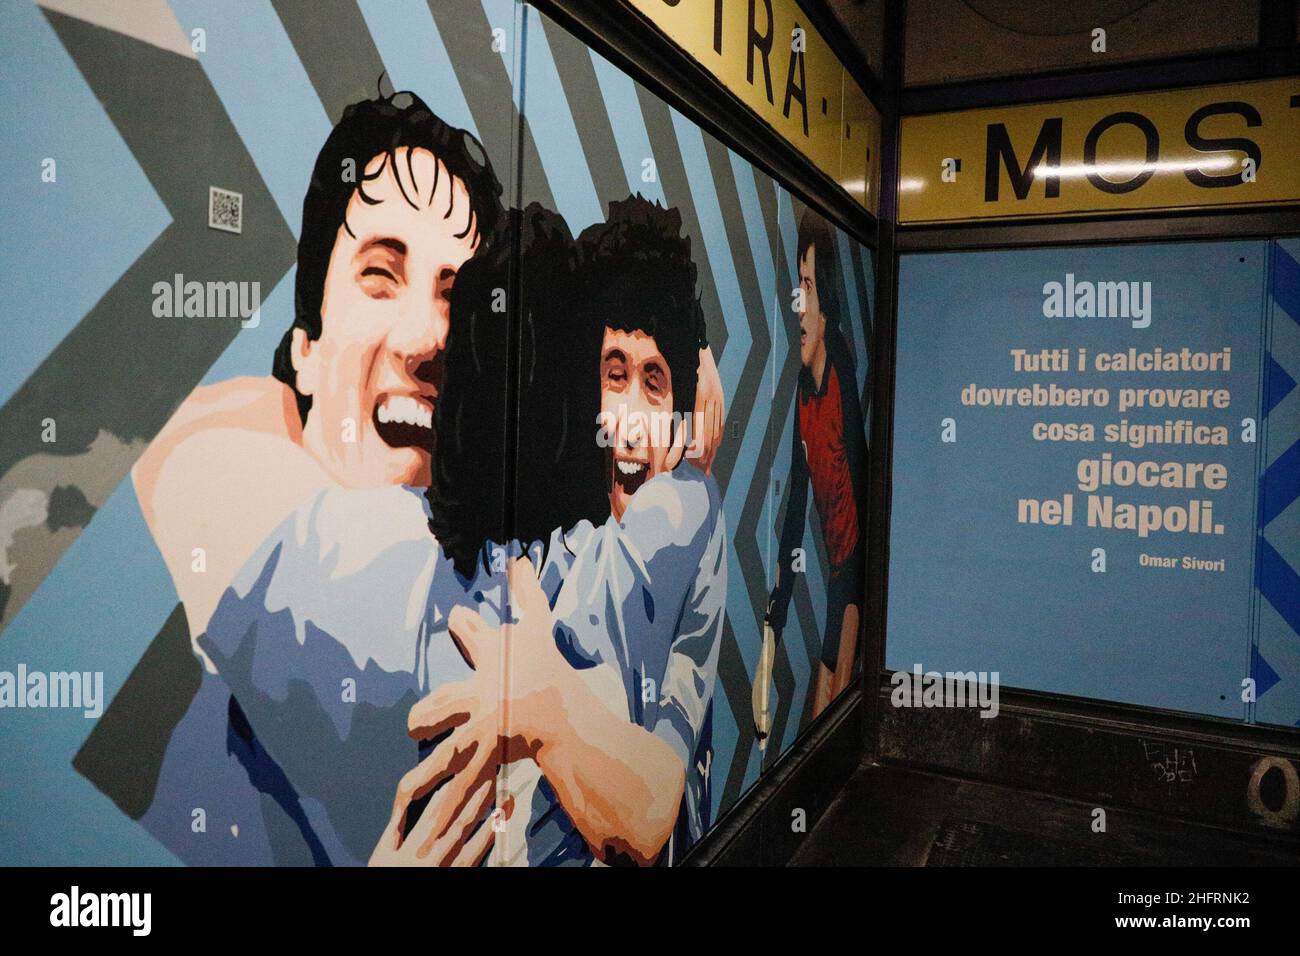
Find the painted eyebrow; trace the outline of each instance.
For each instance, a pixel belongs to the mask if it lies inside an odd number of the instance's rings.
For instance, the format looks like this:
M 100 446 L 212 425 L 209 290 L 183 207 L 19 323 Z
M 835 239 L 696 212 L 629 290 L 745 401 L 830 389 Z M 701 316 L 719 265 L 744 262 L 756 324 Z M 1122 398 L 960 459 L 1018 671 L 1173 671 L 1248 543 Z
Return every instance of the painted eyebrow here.
M 626 364 L 627 360 L 623 351 L 617 347 L 613 347 L 602 355 L 602 362 L 619 361 Z
M 407 252 L 407 247 L 405 243 L 398 239 L 390 237 L 374 237 L 364 242 L 358 250 L 357 255 L 359 256 L 372 249 L 378 247 L 388 248 L 400 256 L 405 256 Z

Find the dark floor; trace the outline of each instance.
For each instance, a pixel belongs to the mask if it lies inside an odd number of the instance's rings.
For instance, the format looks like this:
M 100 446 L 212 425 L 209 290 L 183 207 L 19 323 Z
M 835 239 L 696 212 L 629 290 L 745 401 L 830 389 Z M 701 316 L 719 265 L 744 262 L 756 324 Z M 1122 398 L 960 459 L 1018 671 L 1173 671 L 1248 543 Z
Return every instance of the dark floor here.
M 1292 837 L 1267 833 L 1241 833 L 1138 812 L 1106 807 L 1105 833 L 1093 833 L 1094 806 L 1070 800 L 890 766 L 872 765 L 858 769 L 790 862 L 796 866 L 853 866 L 876 865 L 927 866 L 1148 866 L 1300 865 L 1300 844 Z

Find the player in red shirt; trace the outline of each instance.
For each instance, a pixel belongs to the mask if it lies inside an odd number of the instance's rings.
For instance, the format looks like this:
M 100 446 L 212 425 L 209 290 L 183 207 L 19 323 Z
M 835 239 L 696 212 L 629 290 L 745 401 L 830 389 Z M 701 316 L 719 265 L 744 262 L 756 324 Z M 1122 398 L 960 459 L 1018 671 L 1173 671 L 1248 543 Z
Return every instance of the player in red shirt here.
M 798 379 L 790 474 L 790 494 L 781 534 L 776 582 L 767 611 L 764 642 L 754 694 L 755 731 L 764 748 L 768 726 L 768 688 L 777 637 L 785 624 L 804 535 L 809 483 L 819 516 L 829 567 L 825 628 L 814 694 L 813 716 L 817 715 L 846 687 L 853 674 L 864 591 L 866 441 L 852 354 L 840 329 L 834 240 L 829 225 L 812 210 L 806 210 L 800 222 L 797 253 L 801 295 L 799 347 L 802 366 Z

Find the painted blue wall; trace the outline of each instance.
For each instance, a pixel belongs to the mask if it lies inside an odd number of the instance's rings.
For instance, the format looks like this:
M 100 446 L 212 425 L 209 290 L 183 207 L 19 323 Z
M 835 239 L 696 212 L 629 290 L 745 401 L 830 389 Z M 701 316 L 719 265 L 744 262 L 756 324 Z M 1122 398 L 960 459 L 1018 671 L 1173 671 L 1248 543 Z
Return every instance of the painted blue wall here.
M 901 260 L 887 658 L 890 668 L 999 672 L 1002 685 L 1234 718 L 1255 716 L 1242 697 L 1242 681 L 1258 671 L 1256 538 L 1261 457 L 1294 443 L 1278 434 L 1294 403 L 1272 413 L 1279 425 L 1254 443 L 1242 442 L 1242 419 L 1261 420 L 1265 337 L 1274 244 L 1254 241 L 1076 248 L 906 256 Z M 1224 463 L 1229 485 L 1215 492 L 1113 487 L 1098 490 L 1120 501 L 1167 506 L 1210 499 L 1223 536 L 1156 531 L 1149 536 L 1086 526 L 1086 494 L 1075 483 L 1077 462 L 1109 451 L 1115 459 Z M 1233 351 L 1230 373 L 1013 372 L 1011 349 L 1086 348 L 1092 354 L 1156 348 Z M 1149 280 L 1153 292 L 1151 326 L 1140 330 L 1122 318 L 1044 318 L 1044 285 L 1071 273 L 1080 281 Z M 1025 386 L 1033 383 L 1109 387 L 1113 399 L 1106 409 L 964 407 L 959 396 L 965 386 Z M 1229 445 L 1155 444 L 1139 449 L 1102 440 L 1102 425 L 1126 419 L 1132 424 L 1181 419 L 1228 428 Z M 1232 392 L 1227 410 L 1117 409 L 1119 388 L 1222 387 Z M 1059 497 L 1074 494 L 1074 526 L 1018 523 L 1018 499 Z M 1035 422 L 1092 422 L 1098 439 L 1089 443 L 1035 441 L 1030 430 Z M 1260 716 L 1294 722 L 1295 688 L 1261 684 Z M 1143 554 L 1225 560 L 1222 573 L 1140 566 Z M 1296 679 L 1293 633 L 1288 641 L 1276 640 L 1268 658 Z M 1292 317 L 1274 318 L 1275 341 L 1294 342 Z M 1094 547 L 1106 551 L 1107 572 L 1092 572 Z M 955 421 L 957 441 L 941 441 L 941 422 Z M 1284 547 L 1296 559 L 1293 537 Z

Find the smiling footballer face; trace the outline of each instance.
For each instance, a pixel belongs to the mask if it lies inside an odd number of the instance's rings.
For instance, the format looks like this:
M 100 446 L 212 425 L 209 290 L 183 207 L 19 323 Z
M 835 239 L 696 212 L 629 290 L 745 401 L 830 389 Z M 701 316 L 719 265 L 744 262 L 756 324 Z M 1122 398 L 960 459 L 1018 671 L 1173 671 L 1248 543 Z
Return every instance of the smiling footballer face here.
M 372 158 L 349 202 L 331 253 L 321 301 L 321 334 L 312 340 L 301 327 L 294 330 L 291 354 L 298 392 L 312 401 L 303 429 L 303 445 L 340 485 L 361 487 L 391 484 L 429 485 L 436 438 L 433 425 L 449 325 L 449 296 L 457 273 L 480 242 L 477 223 L 465 184 L 428 149 L 403 147 Z
M 661 424 L 670 422 L 673 410 L 673 386 L 669 365 L 652 337 L 642 331 L 621 331 L 606 327 L 601 352 L 601 420 L 612 422 L 612 442 L 609 451 L 609 494 L 611 510 L 616 519 L 621 520 L 632 495 L 649 479 L 668 470 L 674 429 Z

